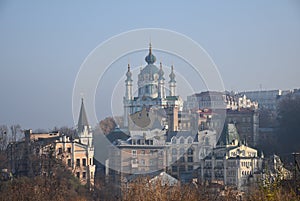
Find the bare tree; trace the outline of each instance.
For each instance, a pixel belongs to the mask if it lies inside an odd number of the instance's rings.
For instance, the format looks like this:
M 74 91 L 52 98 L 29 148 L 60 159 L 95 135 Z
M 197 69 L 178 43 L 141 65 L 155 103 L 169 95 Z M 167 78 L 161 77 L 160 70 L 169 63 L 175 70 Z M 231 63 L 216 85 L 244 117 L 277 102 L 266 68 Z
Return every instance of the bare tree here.
M 14 124 L 16 125 L 11 125 L 10 130 L 11 128 L 12 140 L 14 142 L 18 141 L 17 140 L 17 133 L 21 131 L 21 126 L 18 124 Z
M 8 142 L 8 127 L 5 125 L 0 125 L 0 151 L 1 151 L 5 150 Z

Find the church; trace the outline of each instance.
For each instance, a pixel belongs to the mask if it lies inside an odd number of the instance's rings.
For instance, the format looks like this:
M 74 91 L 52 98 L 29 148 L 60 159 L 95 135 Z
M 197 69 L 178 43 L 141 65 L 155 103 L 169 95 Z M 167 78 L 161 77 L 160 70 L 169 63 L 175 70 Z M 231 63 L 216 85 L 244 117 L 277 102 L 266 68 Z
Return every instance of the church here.
M 128 63 L 128 70 L 126 74 L 125 87 L 126 87 L 125 94 L 123 101 L 124 109 L 124 127 L 130 130 L 141 130 L 152 128 L 156 126 L 163 127 L 168 127 L 169 130 L 178 131 L 178 111 L 182 111 L 183 103 L 181 97 L 176 95 L 176 82 L 173 64 L 171 67 L 171 72 L 169 76 L 168 89 L 165 82 L 163 66 L 161 61 L 158 68 L 155 64 L 156 58 L 152 52 L 152 47 L 150 43 L 149 48 L 149 52 L 145 59 L 147 65 L 143 68 L 141 68 L 138 77 L 137 86 L 138 84 L 138 93 L 137 97 L 133 97 L 133 82 L 131 69 Z M 152 124 L 156 123 L 156 125 Z

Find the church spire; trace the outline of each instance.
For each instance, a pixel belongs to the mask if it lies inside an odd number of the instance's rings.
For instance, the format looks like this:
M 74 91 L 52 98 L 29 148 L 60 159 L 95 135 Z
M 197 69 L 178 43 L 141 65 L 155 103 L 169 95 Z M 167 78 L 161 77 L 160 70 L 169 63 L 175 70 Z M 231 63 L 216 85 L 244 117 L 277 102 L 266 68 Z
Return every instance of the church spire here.
M 81 106 L 78 122 L 78 131 L 79 133 L 84 131 L 85 126 L 89 127 L 88 121 L 84 105 L 84 101 L 82 97 L 81 102 Z

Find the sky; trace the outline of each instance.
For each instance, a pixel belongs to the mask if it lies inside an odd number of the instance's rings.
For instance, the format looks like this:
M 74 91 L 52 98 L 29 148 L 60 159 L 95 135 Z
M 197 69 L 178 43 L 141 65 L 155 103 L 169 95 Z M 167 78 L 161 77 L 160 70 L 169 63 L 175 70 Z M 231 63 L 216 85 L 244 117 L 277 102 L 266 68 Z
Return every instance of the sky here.
M 159 28 L 168 29 L 188 36 L 204 48 L 217 66 L 227 90 L 242 91 L 265 89 L 292 89 L 300 87 L 300 56 L 300 3 L 296 0 L 281 1 L 277 0 L 229 1 L 122 1 L 55 1 L 30 1 L 0 0 L 0 90 L 1 94 L 0 115 L 0 124 L 20 124 L 23 129 L 50 129 L 56 126 L 74 126 L 72 111 L 72 93 L 76 77 L 81 65 L 93 49 L 106 40 L 118 34 L 135 29 L 146 28 Z M 110 112 L 103 109 L 96 112 L 100 121 Z M 126 73 L 127 60 L 119 70 Z M 102 97 L 97 99 L 97 105 L 101 104 Z M 150 41 L 145 41 L 146 49 Z

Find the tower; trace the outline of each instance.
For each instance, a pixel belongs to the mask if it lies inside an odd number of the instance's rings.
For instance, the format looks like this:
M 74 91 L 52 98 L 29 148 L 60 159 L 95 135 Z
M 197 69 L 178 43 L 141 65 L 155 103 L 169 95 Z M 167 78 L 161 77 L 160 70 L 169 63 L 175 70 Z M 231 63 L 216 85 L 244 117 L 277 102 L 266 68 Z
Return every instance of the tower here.
M 80 112 L 78 122 L 78 126 L 77 131 L 80 143 L 81 143 L 88 146 L 88 147 L 92 147 L 93 145 L 93 137 L 90 125 L 89 125 L 85 109 L 84 104 L 84 103 L 83 99 L 82 99 Z
M 158 74 L 159 75 L 158 82 L 158 98 L 163 99 L 165 98 L 165 92 L 164 79 L 165 81 L 164 77 L 164 73 L 162 68 L 162 64 L 160 61 L 160 68 Z
M 130 107 L 132 99 L 132 84 L 133 80 L 132 79 L 132 74 L 130 70 L 130 64 L 128 64 L 128 70 L 126 74 L 125 87 L 126 87 L 125 96 L 123 101 L 124 109 L 124 126 L 127 127 L 128 127 L 128 115 L 131 114 Z
M 173 64 L 171 67 L 171 72 L 169 76 L 170 77 L 169 86 L 170 92 L 170 96 L 175 96 L 176 92 L 176 83 L 174 69 Z
M 82 99 L 81 103 L 81 107 L 79 116 L 77 128 L 77 132 L 79 140 L 79 146 L 85 150 L 85 155 L 80 157 L 82 157 L 86 160 L 84 167 L 82 167 L 82 175 L 85 171 L 86 177 L 85 175 L 88 186 L 89 186 L 94 184 L 94 180 L 95 166 L 93 160 L 94 156 L 94 152 L 93 135 L 91 127 L 88 122 L 83 99 Z M 75 147 L 74 145 L 72 149 L 73 151 L 73 162 L 75 159 Z M 78 160 L 77 156 L 76 158 L 76 162 Z
M 128 70 L 126 74 L 127 79 L 125 81 L 126 88 L 125 97 L 126 100 L 132 100 L 132 80 L 133 82 L 132 78 L 132 74 L 130 70 L 130 64 L 128 64 Z

